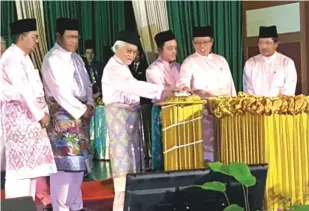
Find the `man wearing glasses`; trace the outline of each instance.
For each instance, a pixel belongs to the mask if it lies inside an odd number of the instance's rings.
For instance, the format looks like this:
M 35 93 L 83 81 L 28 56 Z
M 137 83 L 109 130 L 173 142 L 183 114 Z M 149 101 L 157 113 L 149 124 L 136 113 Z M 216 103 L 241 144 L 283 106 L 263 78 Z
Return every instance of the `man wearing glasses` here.
M 36 19 L 22 19 L 10 24 L 11 32 L 13 36 L 13 43 L 4 53 L 0 61 L 1 84 L 0 101 L 0 107 L 1 111 L 4 136 L 4 145 L 6 164 L 5 198 L 10 198 L 32 196 L 35 200 L 36 186 L 38 178 L 50 175 L 57 172 L 51 145 L 45 129 L 48 125 L 49 115 L 48 107 L 46 103 L 43 89 L 38 70 L 34 68 L 33 64 L 29 56 L 35 49 L 38 43 L 38 36 Z
M 217 54 L 212 53 L 213 39 L 213 29 L 210 25 L 203 27 L 195 27 L 193 30 L 193 42 L 195 53 L 186 58 L 181 66 L 180 75 L 180 79 L 177 85 L 183 90 L 191 90 L 202 98 L 206 98 L 216 96 L 236 96 L 236 92 L 229 65 L 225 58 Z M 214 160 L 213 148 L 214 136 L 212 127 L 213 121 L 212 116 L 206 114 L 204 118 L 204 158 L 206 162 Z
M 294 95 L 295 93 L 297 81 L 297 74 L 294 62 L 292 59 L 276 51 L 278 44 L 278 37 L 277 30 L 276 26 L 261 26 L 259 29 L 259 37 L 258 46 L 260 54 L 253 57 L 248 60 L 245 65 L 243 78 L 244 92 L 250 94 L 261 96 L 273 97 L 281 95 Z
M 79 211 L 83 209 L 83 204 L 81 192 L 81 186 L 83 179 L 84 171 L 91 172 L 91 159 L 89 153 L 90 146 L 88 133 L 90 119 L 93 113 L 93 108 L 94 102 L 92 94 L 92 86 L 82 58 L 76 52 L 78 47 L 79 37 L 79 21 L 75 19 L 59 18 L 56 22 L 56 33 L 57 41 L 55 45 L 47 54 L 44 59 L 42 67 L 42 74 L 45 85 L 46 97 L 50 108 L 51 120 L 48 130 L 52 145 L 58 172 L 50 176 L 51 196 L 53 211 Z

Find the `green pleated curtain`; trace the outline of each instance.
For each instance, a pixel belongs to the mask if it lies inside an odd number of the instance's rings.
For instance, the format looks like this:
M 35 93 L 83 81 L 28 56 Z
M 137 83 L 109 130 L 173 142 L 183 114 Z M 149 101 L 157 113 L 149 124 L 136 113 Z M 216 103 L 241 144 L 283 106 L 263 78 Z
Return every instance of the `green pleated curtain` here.
M 214 29 L 214 44 L 213 49 L 214 53 L 220 54 L 226 58 L 230 66 L 236 88 L 238 91 L 242 90 L 243 55 L 242 34 L 242 1 L 167 1 L 169 27 L 174 32 L 178 42 L 179 53 L 178 58 L 179 62 L 182 62 L 187 56 L 191 55 L 194 51 L 192 43 L 192 28 L 195 26 L 202 26 L 211 25 Z
M 55 42 L 56 19 L 60 17 L 73 18 L 80 20 L 80 32 L 81 38 L 79 41 L 79 48 L 78 53 L 83 54 L 84 52 L 84 41 L 92 38 L 95 42 L 96 48 L 96 59 L 100 61 L 105 61 L 104 46 L 109 48 L 112 46 L 116 39 L 118 32 L 125 29 L 124 1 L 49 1 L 44 1 L 44 15 L 46 26 L 46 36 L 48 47 L 51 48 Z
M 16 8 L 15 1 L 0 1 L 1 11 L 1 36 L 2 36 L 6 39 L 7 43 L 8 48 L 12 42 L 9 24 L 17 20 L 17 13 Z
M 94 31 L 94 37 L 96 45 L 101 47 L 96 49 L 96 57 L 100 59 L 100 61 L 107 61 L 106 57 L 110 56 L 108 52 L 110 52 L 110 49 L 116 40 L 117 36 L 120 31 L 125 30 L 125 18 L 124 1 L 95 1 L 93 5 L 94 9 L 94 19 L 93 23 Z

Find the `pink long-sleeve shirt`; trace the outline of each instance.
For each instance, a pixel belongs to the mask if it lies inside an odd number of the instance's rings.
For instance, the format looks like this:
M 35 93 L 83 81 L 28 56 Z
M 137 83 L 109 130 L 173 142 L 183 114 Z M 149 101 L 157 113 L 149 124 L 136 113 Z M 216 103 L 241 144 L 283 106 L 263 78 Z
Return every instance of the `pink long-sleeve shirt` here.
M 160 99 L 165 86 L 136 80 L 131 73 L 127 65 L 123 64 L 120 59 L 114 56 L 108 62 L 103 71 L 102 81 L 103 102 L 106 104 L 116 103 L 129 104 L 139 104 L 140 100 L 140 97 L 143 97 L 151 99 Z
M 279 95 L 294 95 L 296 90 L 297 78 L 297 74 L 295 66 L 294 61 L 288 57 L 280 53 L 276 52 L 276 53 L 269 57 L 265 57 L 261 55 L 254 56 L 247 61 L 244 68 L 243 81 L 244 93 L 260 96 L 275 97 Z
M 146 78 L 148 82 L 161 85 L 166 85 L 175 86 L 179 79 L 180 68 L 180 64 L 176 63 L 169 63 L 163 60 L 160 57 L 155 61 L 147 68 L 146 73 Z M 161 99 L 157 100 L 154 100 L 154 102 L 160 101 L 164 100 L 166 96 L 162 95 Z
M 29 56 L 24 53 L 19 47 L 14 44 L 12 44 L 4 53 L 1 58 L 0 64 L 1 78 L 1 85 L 2 87 L 0 95 L 0 102 L 7 102 L 15 100 L 24 102 L 28 108 L 35 119 L 36 122 L 40 121 L 48 110 L 42 108 L 37 102 L 37 97 L 34 93 L 40 90 L 35 90 L 34 86 L 39 84 L 42 82 L 37 80 L 39 76 L 38 70 L 34 69 L 33 64 Z
M 177 84 L 180 85 L 184 85 L 193 89 L 202 90 L 212 92 L 221 89 L 225 89 L 230 90 L 230 96 L 236 96 L 236 92 L 233 80 L 229 66 L 225 58 L 219 55 L 212 53 L 207 56 L 202 56 L 196 53 L 194 53 L 185 59 L 181 66 L 180 75 L 180 79 Z

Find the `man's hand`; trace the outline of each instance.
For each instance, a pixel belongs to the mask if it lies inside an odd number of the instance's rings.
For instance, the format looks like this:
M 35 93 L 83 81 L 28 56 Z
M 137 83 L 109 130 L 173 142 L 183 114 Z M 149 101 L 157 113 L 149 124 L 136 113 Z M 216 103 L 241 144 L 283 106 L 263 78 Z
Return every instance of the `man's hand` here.
M 183 91 L 192 92 L 191 88 L 186 86 L 183 87 L 182 86 L 180 91 Z
M 179 91 L 180 89 L 178 87 L 169 85 L 165 85 L 162 93 L 162 96 L 164 96 L 163 99 L 168 98 L 166 97 L 174 96 L 174 93 Z
M 92 106 L 88 105 L 87 104 L 87 109 L 84 114 L 83 117 L 88 120 L 92 117 L 94 110 Z
M 44 116 L 40 121 L 41 127 L 43 128 L 47 128 L 49 121 L 49 114 L 47 113 L 46 112 Z

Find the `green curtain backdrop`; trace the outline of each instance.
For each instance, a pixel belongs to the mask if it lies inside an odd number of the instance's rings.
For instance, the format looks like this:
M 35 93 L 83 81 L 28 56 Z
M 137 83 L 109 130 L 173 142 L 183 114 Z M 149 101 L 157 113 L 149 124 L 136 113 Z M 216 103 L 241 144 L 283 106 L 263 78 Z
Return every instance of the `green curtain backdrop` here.
M 168 18 L 170 29 L 174 31 L 178 42 L 179 54 L 178 58 L 181 63 L 187 56 L 191 55 L 194 51 L 192 44 L 192 28 L 195 26 L 202 26 L 211 25 L 214 29 L 214 44 L 213 49 L 214 53 L 220 54 L 226 58 L 230 66 L 236 88 L 238 91 L 242 90 L 243 55 L 242 36 L 242 1 L 167 1 Z
M 16 8 L 15 1 L 0 1 L 1 13 L 1 36 L 2 36 L 6 39 L 7 43 L 7 47 L 9 47 L 10 46 L 12 42 L 9 24 L 17 20 L 17 13 Z
M 93 5 L 94 9 L 94 20 L 93 24 L 95 28 L 94 33 L 94 37 L 97 48 L 96 51 L 97 59 L 100 59 L 100 61 L 106 61 L 109 56 L 110 49 L 116 40 L 119 32 L 125 29 L 125 20 L 124 5 L 124 1 L 94 1 Z
M 79 41 L 79 48 L 78 53 L 83 54 L 84 52 L 84 41 L 92 38 L 95 42 L 96 48 L 96 56 L 97 60 L 102 61 L 106 60 L 106 55 L 104 51 L 107 47 L 110 48 L 116 39 L 118 32 L 125 29 L 124 1 L 49 1 L 43 1 L 47 43 L 49 50 L 54 45 L 55 41 L 56 19 L 60 17 L 75 18 L 80 21 L 80 32 L 81 38 Z
M 123 1 L 86 1 L 47 1 L 43 0 L 43 4 L 46 38 L 48 49 L 52 48 L 56 39 L 56 19 L 60 17 L 75 18 L 80 21 L 80 32 L 81 38 L 79 41 L 79 48 L 78 53 L 84 53 L 84 40 L 93 39 L 96 45 L 96 58 L 100 61 L 106 61 L 108 56 L 110 56 L 110 49 L 117 38 L 117 35 L 119 31 L 127 29 L 132 30 L 136 29 L 136 23 L 132 24 L 132 20 L 134 20 L 134 15 L 128 20 L 128 14 L 133 14 L 133 6 Z M 9 24 L 17 19 L 17 14 L 15 1 L 0 1 L 1 5 L 1 35 L 5 37 L 9 46 L 11 43 L 11 38 Z M 128 9 L 132 11 L 127 11 Z

